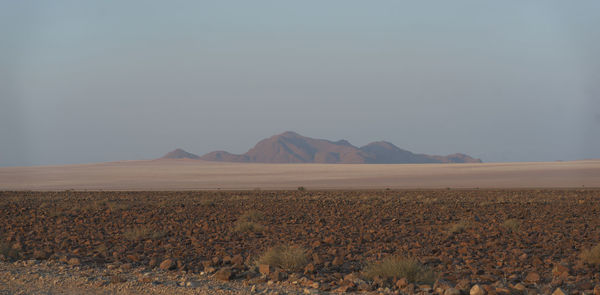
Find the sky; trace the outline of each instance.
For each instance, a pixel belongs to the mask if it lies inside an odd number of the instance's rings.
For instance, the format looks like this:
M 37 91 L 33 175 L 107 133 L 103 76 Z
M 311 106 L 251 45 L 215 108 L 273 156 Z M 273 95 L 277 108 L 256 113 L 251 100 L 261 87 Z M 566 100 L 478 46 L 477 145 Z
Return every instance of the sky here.
M 600 157 L 600 1 L 566 1 L 312 1 L 18 1 L 0 0 L 0 166 L 50 165 L 157 158 L 178 147 L 199 155 L 218 149 L 242 154 L 262 139 L 291 129 L 305 136 L 334 140 L 345 139 L 358 146 L 384 139 L 412 152 L 435 154 L 465 153 L 487 162 L 575 160 Z

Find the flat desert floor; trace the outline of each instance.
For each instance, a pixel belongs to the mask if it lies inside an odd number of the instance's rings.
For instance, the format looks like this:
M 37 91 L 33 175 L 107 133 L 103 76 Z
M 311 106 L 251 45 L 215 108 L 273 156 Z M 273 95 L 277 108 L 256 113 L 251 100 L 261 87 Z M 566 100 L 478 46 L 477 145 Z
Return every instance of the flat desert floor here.
M 196 160 L 150 160 L 148 161 L 128 161 L 61 166 L 7 167 L 0 168 L 0 190 L 196 190 L 233 189 L 294 189 L 301 186 L 311 189 L 430 188 L 528 188 L 600 187 L 600 160 L 593 160 L 562 162 L 527 162 L 460 164 L 376 164 L 273 164 L 209 162 Z

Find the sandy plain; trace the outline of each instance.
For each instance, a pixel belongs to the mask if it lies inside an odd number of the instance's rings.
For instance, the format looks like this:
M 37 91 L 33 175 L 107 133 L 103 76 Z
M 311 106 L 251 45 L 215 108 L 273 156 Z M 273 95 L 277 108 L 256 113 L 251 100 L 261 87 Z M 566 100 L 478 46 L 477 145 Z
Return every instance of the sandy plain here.
M 0 167 L 0 190 L 204 190 L 227 189 L 294 189 L 301 186 L 311 189 L 443 188 L 537 188 L 600 187 L 600 160 L 567 161 L 563 162 L 532 162 L 453 164 L 271 164 L 209 162 L 198 160 L 150 160 L 146 161 L 127 161 L 60 166 Z

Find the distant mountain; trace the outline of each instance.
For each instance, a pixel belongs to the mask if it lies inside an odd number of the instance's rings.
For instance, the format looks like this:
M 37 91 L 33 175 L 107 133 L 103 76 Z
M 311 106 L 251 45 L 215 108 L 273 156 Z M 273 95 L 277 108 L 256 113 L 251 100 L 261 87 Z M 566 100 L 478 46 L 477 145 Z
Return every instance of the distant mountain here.
M 163 156 L 162 159 L 199 159 L 201 158 L 197 155 L 187 152 L 182 149 L 176 149 L 172 151 Z
M 241 162 L 280 163 L 360 163 L 383 164 L 414 163 L 480 163 L 481 159 L 476 159 L 464 154 L 455 154 L 444 156 L 417 154 L 399 148 L 391 143 L 383 141 L 374 142 L 359 148 L 344 140 L 334 141 L 305 137 L 295 132 L 288 131 L 260 141 L 254 147 L 244 154 L 238 155 L 229 153 L 225 151 L 216 151 L 203 155 L 200 159 L 208 161 Z

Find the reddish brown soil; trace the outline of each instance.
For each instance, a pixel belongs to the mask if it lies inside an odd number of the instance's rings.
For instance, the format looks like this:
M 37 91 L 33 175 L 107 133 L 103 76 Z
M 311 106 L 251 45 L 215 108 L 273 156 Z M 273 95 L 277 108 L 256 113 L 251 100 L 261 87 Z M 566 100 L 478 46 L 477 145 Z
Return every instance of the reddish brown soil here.
M 244 264 L 232 267 L 235 280 L 262 280 L 252 262 L 271 246 L 282 244 L 300 245 L 308 250 L 316 270 L 287 274 L 290 280 L 300 280 L 309 286 L 316 282 L 321 290 L 335 290 L 344 285 L 349 290 L 374 290 L 380 287 L 397 288 L 394 281 L 381 281 L 358 284 L 346 275 L 353 273 L 359 277 L 361 269 L 369 262 L 391 255 L 413 256 L 436 271 L 441 282 L 467 293 L 473 284 L 479 283 L 490 292 L 537 292 L 550 293 L 559 286 L 567 292 L 592 290 L 600 284 L 599 267 L 581 262 L 578 254 L 600 242 L 600 190 L 437 190 L 391 191 L 183 192 L 0 192 L 0 237 L 19 253 L 11 259 L 45 259 L 69 261 L 101 266 L 108 263 L 118 263 L 157 268 L 165 259 L 173 259 L 175 269 L 184 269 L 192 272 L 213 271 L 234 265 L 240 254 Z M 234 231 L 237 219 L 249 210 L 260 210 L 265 216 L 258 222 L 266 227 L 263 233 L 243 233 Z M 126 233 L 133 227 L 159 233 L 153 237 L 130 239 Z M 448 232 L 451 225 L 462 221 L 468 225 L 464 231 L 455 234 Z M 512 231 L 503 225 L 507 219 L 515 219 L 520 227 Z M 407 294 L 419 291 L 419 286 L 402 287 Z

